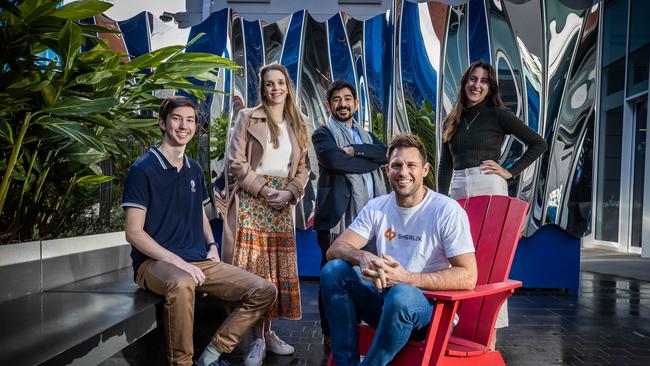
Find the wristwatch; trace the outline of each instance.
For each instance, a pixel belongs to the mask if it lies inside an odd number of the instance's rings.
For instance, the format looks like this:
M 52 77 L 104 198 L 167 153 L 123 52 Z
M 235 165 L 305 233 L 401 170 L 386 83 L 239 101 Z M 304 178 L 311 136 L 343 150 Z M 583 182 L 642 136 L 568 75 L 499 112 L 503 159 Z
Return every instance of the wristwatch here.
M 218 247 L 218 244 L 214 241 L 212 241 L 208 243 L 207 246 L 207 250 L 210 250 L 211 246 L 213 246 L 213 245 Z

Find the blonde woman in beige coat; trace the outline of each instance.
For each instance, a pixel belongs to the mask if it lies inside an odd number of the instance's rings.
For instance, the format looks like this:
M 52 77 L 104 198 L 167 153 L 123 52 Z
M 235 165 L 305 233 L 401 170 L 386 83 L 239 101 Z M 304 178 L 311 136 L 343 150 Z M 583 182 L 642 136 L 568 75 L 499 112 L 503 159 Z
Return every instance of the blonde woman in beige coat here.
M 236 118 L 228 150 L 229 169 L 236 181 L 230 195 L 224 229 L 222 254 L 223 260 L 268 280 L 278 288 L 278 299 L 267 313 L 265 319 L 252 329 L 255 338 L 243 362 L 248 366 L 262 364 L 266 350 L 283 355 L 294 353 L 294 348 L 283 341 L 271 330 L 271 320 L 280 317 L 288 319 L 301 319 L 301 313 L 299 283 L 298 279 L 293 207 L 303 195 L 309 172 L 307 151 L 309 141 L 304 117 L 298 112 L 294 90 L 285 67 L 277 64 L 263 66 L 260 71 L 260 105 L 240 111 Z

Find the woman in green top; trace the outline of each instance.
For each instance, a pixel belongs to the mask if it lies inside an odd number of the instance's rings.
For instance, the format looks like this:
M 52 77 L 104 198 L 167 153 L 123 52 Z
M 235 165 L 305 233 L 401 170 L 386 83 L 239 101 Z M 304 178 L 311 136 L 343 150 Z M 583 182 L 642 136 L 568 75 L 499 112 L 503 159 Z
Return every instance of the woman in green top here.
M 508 195 L 507 180 L 520 173 L 546 151 L 547 147 L 544 139 L 505 108 L 499 94 L 495 70 L 489 63 L 478 61 L 471 64 L 462 76 L 459 93 L 454 106 L 444 122 L 443 143 L 438 173 L 438 191 L 456 199 L 481 195 Z M 501 149 L 506 135 L 512 135 L 528 146 L 525 152 L 515 164 L 507 169 L 497 162 L 501 154 Z M 502 328 L 508 325 L 507 307 L 505 303 L 499 314 L 495 327 Z M 491 349 L 495 349 L 496 334 L 493 335 Z

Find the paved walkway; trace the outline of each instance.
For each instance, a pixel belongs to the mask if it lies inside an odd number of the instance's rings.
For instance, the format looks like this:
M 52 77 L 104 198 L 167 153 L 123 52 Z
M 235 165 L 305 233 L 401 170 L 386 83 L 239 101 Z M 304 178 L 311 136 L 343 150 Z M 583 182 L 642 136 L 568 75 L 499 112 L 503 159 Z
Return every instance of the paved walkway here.
M 509 366 L 550 365 L 650 365 L 650 277 L 650 261 L 633 255 L 621 255 L 602 251 L 584 250 L 582 257 L 582 271 L 580 275 L 580 288 L 577 293 L 567 294 L 559 291 L 537 290 L 518 291 L 509 301 L 510 326 L 500 332 L 498 346 Z M 265 365 L 324 365 L 326 357 L 323 350 L 317 306 L 318 282 L 311 280 L 302 280 L 301 285 L 303 304 L 303 321 L 277 320 L 273 327 L 281 337 L 296 347 L 296 353 L 291 356 L 280 356 L 268 355 Z M 150 351 L 129 350 L 106 361 L 103 365 L 149 365 L 153 363 L 143 361 L 143 355 L 149 355 L 153 352 L 160 353 L 161 335 L 155 332 L 139 343 L 149 344 Z M 229 358 L 237 365 L 241 360 L 241 356 L 234 355 Z

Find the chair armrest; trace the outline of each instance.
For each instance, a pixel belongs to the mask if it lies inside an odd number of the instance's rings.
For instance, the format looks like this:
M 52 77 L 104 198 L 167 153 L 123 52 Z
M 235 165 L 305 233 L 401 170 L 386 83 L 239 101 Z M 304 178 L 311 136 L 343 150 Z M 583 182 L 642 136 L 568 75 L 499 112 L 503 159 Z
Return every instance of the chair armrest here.
M 522 286 L 522 282 L 514 280 L 505 280 L 507 281 L 476 286 L 473 290 L 468 290 L 433 291 L 424 292 L 425 297 L 441 300 L 452 301 L 456 301 L 486 296 L 500 293 L 514 290 L 514 289 Z

